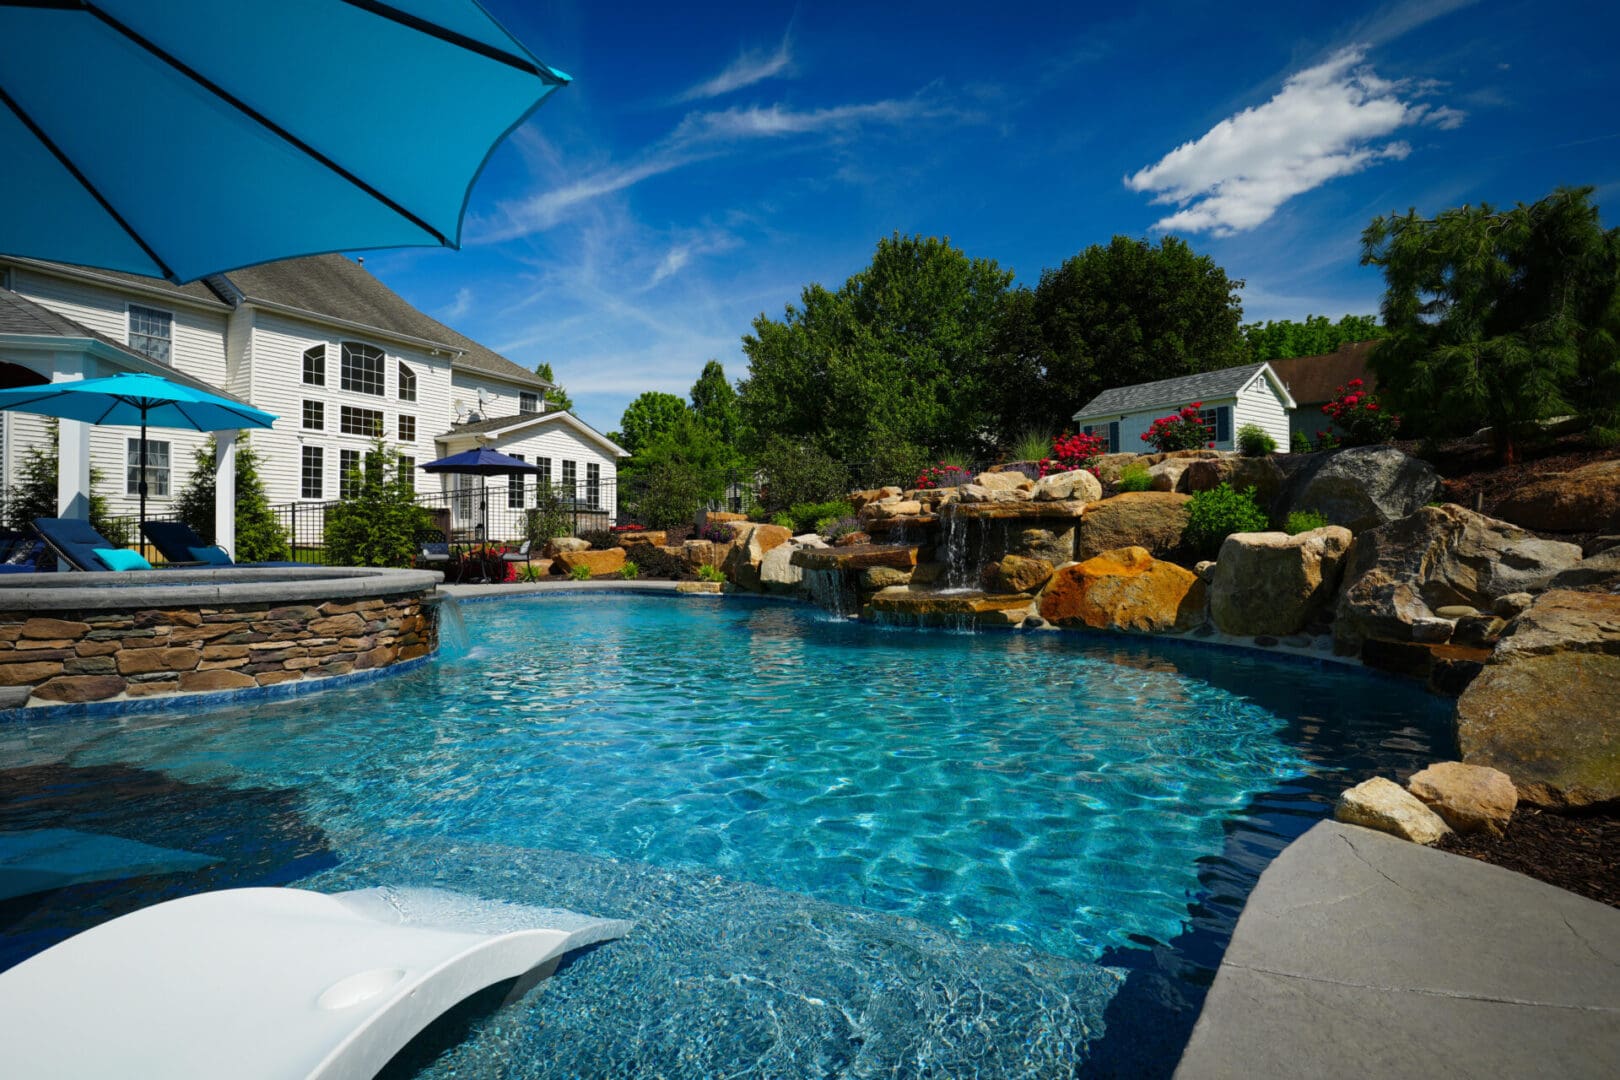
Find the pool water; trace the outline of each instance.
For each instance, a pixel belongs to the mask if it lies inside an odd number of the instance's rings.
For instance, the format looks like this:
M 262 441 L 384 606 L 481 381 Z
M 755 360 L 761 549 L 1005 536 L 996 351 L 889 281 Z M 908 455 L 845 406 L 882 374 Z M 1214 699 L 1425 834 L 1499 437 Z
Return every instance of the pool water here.
M 596 595 L 507 600 L 466 606 L 470 651 L 361 688 L 239 709 L 0 727 L 0 830 L 70 828 L 216 858 L 212 866 L 64 887 L 0 903 L 0 967 L 121 910 L 199 889 L 271 882 L 329 889 L 375 884 L 432 885 L 639 921 L 631 938 L 589 952 L 516 1007 L 481 1012 L 395 1070 L 449 1076 L 972 1075 L 1163 1074 L 1171 1068 L 1243 897 L 1266 860 L 1327 811 L 1332 792 L 1375 773 L 1402 774 L 1445 753 L 1445 705 L 1393 679 L 1211 648 L 1095 635 L 919 632 L 855 625 L 784 603 Z

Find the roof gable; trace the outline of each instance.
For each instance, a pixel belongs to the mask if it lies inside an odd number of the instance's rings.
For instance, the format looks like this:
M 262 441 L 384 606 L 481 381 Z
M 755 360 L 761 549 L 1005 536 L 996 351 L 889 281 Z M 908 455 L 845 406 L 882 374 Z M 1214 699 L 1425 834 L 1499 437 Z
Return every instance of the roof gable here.
M 630 457 L 631 453 L 566 410 L 490 418 L 455 426 L 434 438 L 441 440 L 449 440 L 461 437 L 482 436 L 493 440 L 529 428 L 559 423 L 572 428 L 587 438 L 606 448 L 608 452 L 618 457 Z
M 1197 401 L 1235 397 L 1257 377 L 1269 370 L 1265 363 L 1251 364 L 1110 389 L 1099 394 L 1073 415 L 1075 419 L 1128 414 L 1166 407 L 1177 407 Z M 1272 381 L 1273 388 L 1286 402 L 1288 395 L 1280 382 Z

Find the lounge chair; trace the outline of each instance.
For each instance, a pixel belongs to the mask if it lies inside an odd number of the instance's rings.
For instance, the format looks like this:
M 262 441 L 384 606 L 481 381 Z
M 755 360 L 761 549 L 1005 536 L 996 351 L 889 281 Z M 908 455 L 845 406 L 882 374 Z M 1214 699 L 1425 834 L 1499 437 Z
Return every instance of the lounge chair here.
M 37 571 L 39 559 L 45 552 L 45 544 L 34 536 L 29 536 L 19 532 L 0 531 L 0 574 L 29 573 Z
M 30 524 L 48 550 L 62 563 L 75 570 L 91 572 L 153 568 L 138 553 L 110 542 L 82 519 L 64 519 L 38 518 Z
M 506 980 L 519 979 L 517 990 L 548 974 L 566 952 L 623 936 L 632 924 L 563 911 L 497 903 L 432 889 L 370 889 L 329 895 L 291 888 L 246 888 L 198 894 L 145 908 L 80 933 L 0 974 L 0 1056 L 9 1079 L 110 1076 L 331 1078 L 373 1076 L 422 1029 L 469 995 Z
M 207 542 L 183 521 L 141 521 L 141 532 L 170 565 L 198 567 L 214 566 L 271 567 L 295 567 L 309 564 L 285 561 L 266 561 L 237 564 L 222 547 Z

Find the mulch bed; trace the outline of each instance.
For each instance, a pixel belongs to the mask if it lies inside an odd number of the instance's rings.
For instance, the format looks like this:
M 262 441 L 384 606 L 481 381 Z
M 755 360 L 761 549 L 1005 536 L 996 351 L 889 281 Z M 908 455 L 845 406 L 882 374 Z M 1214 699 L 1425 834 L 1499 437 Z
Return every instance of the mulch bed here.
M 1495 837 L 1482 833 L 1467 836 L 1447 835 L 1436 845 L 1439 849 L 1503 867 L 1612 906 L 1620 908 L 1620 810 L 1577 814 L 1547 813 L 1523 806 L 1516 811 L 1503 837 Z

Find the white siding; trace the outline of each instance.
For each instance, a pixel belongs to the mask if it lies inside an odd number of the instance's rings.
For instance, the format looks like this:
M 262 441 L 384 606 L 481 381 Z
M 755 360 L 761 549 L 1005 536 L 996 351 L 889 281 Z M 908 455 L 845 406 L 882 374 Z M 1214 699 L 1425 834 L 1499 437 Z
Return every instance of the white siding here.
M 340 448 L 364 450 L 372 443 L 366 436 L 341 434 L 340 411 L 343 404 L 383 412 L 385 440 L 420 465 L 436 457 L 434 437 L 449 428 L 451 378 L 448 357 L 431 357 L 424 352 L 349 333 L 329 332 L 318 325 L 258 310 L 254 315 L 249 398 L 254 405 L 279 416 L 272 430 L 254 433 L 252 441 L 260 456 L 267 494 L 272 504 L 301 500 L 301 449 L 305 444 L 324 447 L 323 501 L 338 498 Z M 360 341 L 381 348 L 385 354 L 385 392 L 381 397 L 342 389 L 340 341 Z M 304 351 L 318 344 L 326 347 L 325 386 L 313 386 L 302 383 Z M 397 364 L 407 363 L 418 377 L 415 402 L 399 401 Z M 302 428 L 303 403 L 307 399 L 324 404 L 324 429 L 310 432 Z M 398 421 L 401 414 L 416 418 L 415 440 L 404 444 L 398 438 Z M 413 475 L 419 492 L 438 491 L 438 480 L 419 471 Z
M 1276 440 L 1279 451 L 1287 452 L 1290 444 L 1290 432 L 1289 413 L 1270 382 L 1262 373 L 1239 394 L 1234 415 L 1233 433 L 1235 438 L 1237 430 L 1246 424 L 1254 424 L 1262 428 Z
M 1090 426 L 1095 433 L 1106 436 L 1108 422 L 1116 421 L 1120 422 L 1120 437 L 1118 451 L 1125 453 L 1154 453 L 1156 448 L 1141 439 L 1156 419 L 1175 413 L 1182 406 L 1176 405 L 1131 413 L 1076 420 L 1078 431 Z M 1200 403 L 1205 410 L 1223 407 L 1234 407 L 1233 430 L 1234 439 L 1216 442 L 1216 449 L 1233 449 L 1236 429 L 1241 423 L 1237 417 L 1237 398 L 1228 397 L 1221 399 L 1206 399 Z
M 464 418 L 468 412 L 479 410 L 478 391 L 484 390 L 484 403 L 482 415 L 487 418 L 518 415 L 520 411 L 520 393 L 533 392 L 539 398 L 538 407 L 543 411 L 545 407 L 542 393 L 536 388 L 522 387 L 458 367 L 452 375 L 452 410 Z

